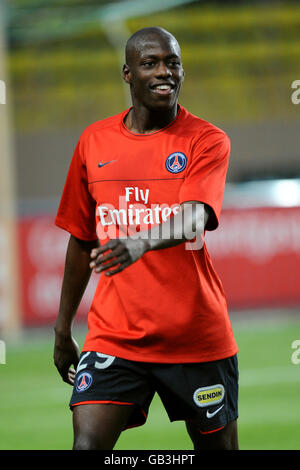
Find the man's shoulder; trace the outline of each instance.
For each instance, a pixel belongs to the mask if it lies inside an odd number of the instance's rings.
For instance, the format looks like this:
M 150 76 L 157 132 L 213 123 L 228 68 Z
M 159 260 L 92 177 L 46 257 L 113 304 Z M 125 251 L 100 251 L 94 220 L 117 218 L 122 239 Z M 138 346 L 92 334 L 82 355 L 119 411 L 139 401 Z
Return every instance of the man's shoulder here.
M 183 108 L 183 122 L 184 126 L 188 131 L 188 132 L 192 134 L 196 141 L 198 139 L 203 139 L 204 137 L 214 139 L 221 139 L 227 140 L 229 138 L 226 132 L 222 129 L 211 122 L 192 113 Z
M 87 126 L 83 131 L 81 135 L 81 140 L 84 140 L 93 134 L 99 132 L 103 132 L 112 128 L 119 126 L 122 116 L 125 112 L 123 111 L 117 114 L 94 122 Z

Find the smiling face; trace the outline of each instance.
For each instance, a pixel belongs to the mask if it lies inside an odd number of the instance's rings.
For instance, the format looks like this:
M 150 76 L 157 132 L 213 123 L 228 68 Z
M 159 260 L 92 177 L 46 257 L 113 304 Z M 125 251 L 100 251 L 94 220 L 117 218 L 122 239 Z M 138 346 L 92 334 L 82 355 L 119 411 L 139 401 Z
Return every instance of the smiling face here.
M 126 48 L 126 63 L 123 68 L 123 78 L 130 86 L 133 105 L 142 105 L 150 110 L 169 109 L 177 105 L 177 101 L 179 93 L 184 77 L 184 73 L 181 61 L 181 55 L 180 48 L 175 38 L 167 32 L 158 28 L 147 28 L 132 36 L 128 42 Z

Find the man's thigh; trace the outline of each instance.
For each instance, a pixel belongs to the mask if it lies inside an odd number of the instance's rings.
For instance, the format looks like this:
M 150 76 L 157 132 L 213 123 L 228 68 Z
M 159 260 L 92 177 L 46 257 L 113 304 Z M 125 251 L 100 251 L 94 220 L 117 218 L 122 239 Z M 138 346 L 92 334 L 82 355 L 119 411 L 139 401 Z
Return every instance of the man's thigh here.
M 112 450 L 119 436 L 129 420 L 133 412 L 133 405 L 99 404 L 82 404 L 84 405 L 75 406 L 73 410 L 73 423 L 74 437 L 73 450 Z

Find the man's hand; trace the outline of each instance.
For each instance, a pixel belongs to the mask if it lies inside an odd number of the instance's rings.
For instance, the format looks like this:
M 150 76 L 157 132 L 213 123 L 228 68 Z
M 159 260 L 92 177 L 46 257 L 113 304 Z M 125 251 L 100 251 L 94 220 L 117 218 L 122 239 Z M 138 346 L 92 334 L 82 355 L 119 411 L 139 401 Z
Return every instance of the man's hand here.
M 126 238 L 128 239 L 112 239 L 100 248 L 96 248 L 91 251 L 91 257 L 93 261 L 91 261 L 90 266 L 97 273 L 105 271 L 107 276 L 115 274 L 122 271 L 129 266 L 142 257 L 148 248 L 147 240 L 137 238 L 139 239 Z M 109 269 L 114 268 L 116 269 Z
M 68 335 L 64 335 L 56 331 L 55 334 L 54 357 L 54 363 L 58 370 L 63 380 L 70 385 L 74 385 L 75 376 L 76 370 L 79 360 L 80 355 L 80 351 L 77 343 L 73 337 Z

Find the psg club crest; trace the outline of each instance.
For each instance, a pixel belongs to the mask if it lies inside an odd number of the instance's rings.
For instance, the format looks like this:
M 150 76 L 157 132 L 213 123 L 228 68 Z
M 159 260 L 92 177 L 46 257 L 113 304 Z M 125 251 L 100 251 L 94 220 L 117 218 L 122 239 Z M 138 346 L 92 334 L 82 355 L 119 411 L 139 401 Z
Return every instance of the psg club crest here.
M 166 168 L 169 172 L 174 173 L 179 173 L 183 171 L 186 167 L 187 161 L 187 157 L 181 152 L 175 152 L 171 154 L 170 154 L 166 160 Z
M 86 390 L 91 386 L 92 382 L 92 376 L 90 373 L 86 372 L 83 372 L 77 377 L 76 382 L 76 391 L 78 392 L 82 392 Z

